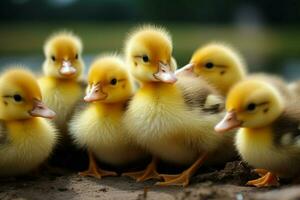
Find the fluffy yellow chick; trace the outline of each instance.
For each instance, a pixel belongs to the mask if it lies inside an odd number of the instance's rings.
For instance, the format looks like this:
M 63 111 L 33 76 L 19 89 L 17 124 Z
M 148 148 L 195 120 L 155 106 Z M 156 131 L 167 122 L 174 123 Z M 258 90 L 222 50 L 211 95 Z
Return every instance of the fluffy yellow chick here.
M 99 160 L 113 166 L 123 166 L 142 158 L 145 154 L 129 139 L 124 127 L 122 120 L 129 98 L 133 95 L 134 91 L 133 82 L 123 61 L 118 56 L 104 56 L 95 60 L 92 64 L 88 74 L 88 82 L 87 93 L 83 100 L 89 103 L 83 110 L 77 112 L 70 124 L 70 131 L 75 141 L 79 146 L 87 148 L 89 152 L 89 158 L 90 162 L 88 170 L 79 174 L 86 176 L 93 176 L 99 178 L 110 175 L 117 175 L 115 172 L 105 171 L 97 167 L 97 166 L 94 156 Z
M 238 151 L 241 156 L 248 164 L 257 168 L 256 170 L 262 177 L 258 179 L 250 181 L 246 184 L 260 187 L 278 185 L 278 177 L 292 177 L 299 174 L 300 156 L 300 133 L 299 129 L 300 121 L 300 109 L 299 104 L 296 99 L 290 99 L 290 101 L 285 101 L 284 98 L 276 88 L 267 82 L 255 80 L 245 80 L 234 86 L 228 95 L 226 104 L 227 114 L 224 118 L 215 128 L 218 132 L 227 131 L 241 126 L 236 137 L 236 146 Z
M 1 101 L 0 106 L 0 138 L 0 176 L 20 175 L 36 169 L 46 160 L 51 153 L 56 143 L 57 137 L 56 129 L 51 125 L 49 121 L 42 118 L 53 118 L 56 114 L 42 103 L 42 97 L 40 89 L 33 75 L 25 69 L 14 68 L 3 73 L 0 78 L 0 97 Z
M 53 35 L 48 38 L 44 46 L 45 60 L 43 66 L 44 76 L 38 80 L 41 88 L 45 103 L 58 114 L 54 121 L 62 133 L 66 136 L 67 128 L 66 124 L 71 117 L 75 106 L 84 94 L 85 84 L 80 79 L 84 68 L 84 64 L 81 56 L 82 52 L 82 44 L 79 37 L 69 32 L 61 32 Z
M 214 126 L 223 116 L 213 111 L 205 111 L 203 104 L 210 105 L 206 102 L 214 97 L 209 98 L 210 94 L 214 94 L 213 89 L 203 80 L 199 83 L 200 79 L 193 78 L 186 80 L 180 80 L 176 83 L 177 79 L 175 76 L 176 65 L 172 56 L 172 43 L 170 35 L 163 29 L 150 26 L 145 26 L 134 31 L 127 40 L 125 51 L 127 62 L 130 67 L 130 71 L 141 84 L 139 89 L 130 102 L 128 110 L 125 115 L 124 119 L 127 130 L 133 139 L 153 156 L 152 162 L 143 171 L 125 173 L 122 175 L 134 177 L 137 181 L 142 181 L 153 178 L 164 178 L 166 182 L 156 183 L 159 185 L 180 185 L 184 186 L 188 185 L 190 177 L 195 173 L 200 165 L 216 151 L 220 145 L 225 143 L 222 137 L 217 136 L 214 132 Z M 181 174 L 177 175 L 159 175 L 155 168 L 159 160 L 182 165 L 193 165 Z
M 226 96 L 230 88 L 235 84 L 245 78 L 246 74 L 246 67 L 242 58 L 236 51 L 229 47 L 220 43 L 210 43 L 195 51 L 191 58 L 190 63 L 178 70 L 177 69 L 176 76 L 185 75 L 193 75 L 202 77 L 217 89 L 222 95 Z

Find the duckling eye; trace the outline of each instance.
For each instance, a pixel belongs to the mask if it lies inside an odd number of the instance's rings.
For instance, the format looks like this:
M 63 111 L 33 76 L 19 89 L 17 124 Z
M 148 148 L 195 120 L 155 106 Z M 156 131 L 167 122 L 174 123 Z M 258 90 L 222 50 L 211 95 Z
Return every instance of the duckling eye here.
M 205 67 L 208 69 L 210 69 L 214 67 L 214 64 L 211 62 L 209 62 L 205 64 Z
M 51 56 L 52 61 L 55 61 L 56 60 L 55 56 Z
M 75 57 L 75 59 L 78 59 L 78 54 L 76 54 Z
M 13 99 L 17 102 L 18 102 L 22 101 L 22 97 L 18 94 L 17 94 L 13 96 Z
M 144 62 L 149 62 L 149 57 L 147 55 L 143 55 L 142 58 Z
M 116 85 L 117 83 L 117 79 L 115 78 L 113 78 L 110 82 L 111 85 Z
M 254 103 L 250 103 L 249 105 L 248 103 L 247 109 L 248 111 L 252 111 L 256 109 L 256 104 Z

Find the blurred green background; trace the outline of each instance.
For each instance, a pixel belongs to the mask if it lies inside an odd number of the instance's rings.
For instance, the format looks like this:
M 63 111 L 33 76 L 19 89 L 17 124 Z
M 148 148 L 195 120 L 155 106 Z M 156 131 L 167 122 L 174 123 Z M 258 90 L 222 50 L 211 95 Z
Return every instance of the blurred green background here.
M 84 44 L 84 58 L 88 66 L 96 55 L 106 52 L 117 52 L 121 53 L 125 38 L 129 31 L 136 26 L 147 23 L 156 24 L 166 27 L 172 35 L 174 44 L 174 55 L 180 67 L 188 62 L 193 51 L 197 48 L 211 41 L 221 41 L 229 44 L 239 51 L 244 57 L 251 71 L 265 71 L 281 75 L 288 80 L 300 79 L 300 0 L 281 1 L 277 0 L 247 1 L 229 0 L 225 1 L 213 0 L 176 0 L 172 1 L 154 0 L 149 1 L 135 0 L 12 0 L 1 0 L 0 5 L 0 68 L 15 63 L 25 64 L 36 70 L 40 70 L 44 58 L 42 49 L 45 39 L 54 32 L 65 29 L 73 31 L 81 37 Z

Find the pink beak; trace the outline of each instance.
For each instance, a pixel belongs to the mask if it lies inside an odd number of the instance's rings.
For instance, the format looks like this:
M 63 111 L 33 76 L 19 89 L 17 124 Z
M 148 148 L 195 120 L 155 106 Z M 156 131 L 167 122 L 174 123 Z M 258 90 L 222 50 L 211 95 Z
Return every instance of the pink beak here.
M 242 125 L 242 122 L 238 120 L 236 115 L 235 111 L 229 111 L 231 112 L 227 112 L 223 119 L 215 126 L 215 131 L 221 133 L 223 133 L 239 127 Z
M 195 76 L 194 71 L 193 73 L 194 63 L 190 63 L 186 65 L 179 69 L 175 72 L 176 76 L 185 75 L 191 75 Z
M 31 116 L 38 117 L 48 118 L 51 119 L 55 117 L 56 113 L 50 109 L 43 103 L 39 100 L 34 100 L 34 102 L 33 109 L 29 111 L 29 113 Z
M 63 60 L 62 65 L 59 71 L 61 75 L 67 76 L 71 76 L 75 74 L 76 72 L 76 68 L 75 68 L 72 66 L 70 61 Z
M 174 83 L 178 80 L 177 79 L 174 73 L 171 69 L 169 65 L 166 65 L 160 62 L 159 63 L 159 68 L 158 72 L 154 74 L 154 76 L 157 80 L 167 83 Z
M 84 98 L 84 101 L 88 102 L 92 102 L 106 99 L 107 98 L 107 94 L 102 91 L 102 88 L 100 83 L 93 85 L 91 89 L 89 90 Z

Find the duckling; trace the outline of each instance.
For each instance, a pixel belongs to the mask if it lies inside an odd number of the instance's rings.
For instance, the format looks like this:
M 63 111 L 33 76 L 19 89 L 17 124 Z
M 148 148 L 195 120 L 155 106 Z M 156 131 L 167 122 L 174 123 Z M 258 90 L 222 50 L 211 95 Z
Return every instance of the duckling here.
M 300 109 L 297 98 L 286 101 L 277 88 L 267 82 L 260 80 L 246 80 L 239 83 L 232 88 L 227 97 L 226 106 L 227 113 L 224 119 L 214 128 L 218 132 L 223 132 L 240 127 L 235 139 L 236 147 L 243 160 L 253 167 L 257 168 L 256 170 L 262 177 L 258 179 L 249 181 L 246 185 L 252 185 L 257 187 L 274 186 L 279 185 L 278 177 L 292 177 L 300 174 L 299 168 L 300 162 L 300 132 L 299 128 L 300 122 Z
M 45 60 L 43 64 L 43 68 L 44 76 L 39 79 L 39 83 L 43 94 L 45 103 L 58 114 L 54 121 L 64 137 L 67 137 L 67 123 L 71 117 L 75 107 L 79 100 L 81 100 L 84 94 L 85 84 L 80 78 L 84 69 L 84 63 L 81 55 L 82 53 L 82 43 L 79 37 L 69 32 L 59 32 L 49 37 L 44 46 Z
M 228 46 L 221 43 L 217 43 L 213 42 L 206 45 L 200 48 L 194 52 L 191 58 L 190 63 L 178 70 L 177 69 L 176 76 L 184 75 L 188 75 L 201 76 L 212 85 L 225 97 L 229 90 L 233 85 L 246 77 L 246 66 L 244 61 L 241 55 L 236 51 L 232 48 Z
M 133 81 L 123 61 L 120 57 L 113 55 L 106 56 L 103 56 L 95 60 L 92 64 L 88 74 L 88 82 L 87 93 L 83 100 L 89 103 L 84 109 L 77 112 L 72 120 L 70 124 L 70 131 L 77 145 L 88 148 L 90 165 L 87 171 L 80 173 L 83 176 L 91 176 L 99 178 L 106 176 L 113 176 L 117 175 L 115 172 L 107 171 L 98 168 L 94 156 L 98 160 L 114 166 L 123 166 L 140 159 L 146 154 L 134 143 L 129 139 L 127 134 L 123 127 L 124 126 L 122 121 L 123 115 L 126 109 L 127 102 L 134 92 L 134 86 Z
M 52 118 L 55 116 L 55 112 L 46 107 L 46 106 L 42 101 L 41 91 L 35 78 L 29 71 L 14 66 L 2 74 L 0 78 L 0 134 L 0 176 L 11 176 L 22 175 L 38 168 L 48 157 L 51 153 L 57 141 L 57 132 L 53 125 L 47 120 L 42 118 Z
M 216 111 L 210 108 L 205 111 L 204 104 L 209 105 L 208 100 L 215 102 L 214 96 L 218 96 L 216 91 L 205 81 L 198 78 L 188 77 L 176 78 L 175 73 L 176 68 L 175 61 L 172 57 L 172 41 L 170 36 L 165 29 L 152 26 L 146 26 L 139 28 L 130 35 L 126 43 L 125 52 L 127 62 L 131 72 L 136 79 L 140 82 L 140 87 L 130 102 L 124 118 L 125 124 L 128 132 L 135 141 L 152 155 L 152 160 L 145 170 L 125 173 L 122 175 L 131 177 L 139 181 L 144 181 L 150 179 L 158 179 L 163 178 L 166 182 L 160 182 L 156 185 L 175 185 L 188 186 L 190 178 L 197 170 L 202 163 L 213 155 L 219 147 L 226 146 L 232 146 L 232 138 L 225 142 L 225 137 L 220 137 L 214 133 L 214 126 L 223 115 Z M 160 160 L 181 165 L 193 165 L 180 175 L 173 175 L 159 174 L 155 168 Z M 226 158 L 221 156 L 222 152 L 221 150 L 219 156 L 225 159 Z

